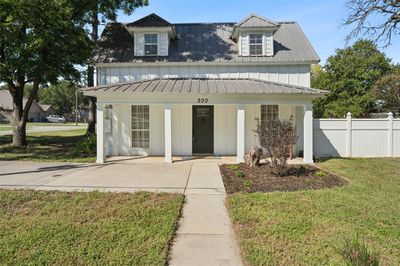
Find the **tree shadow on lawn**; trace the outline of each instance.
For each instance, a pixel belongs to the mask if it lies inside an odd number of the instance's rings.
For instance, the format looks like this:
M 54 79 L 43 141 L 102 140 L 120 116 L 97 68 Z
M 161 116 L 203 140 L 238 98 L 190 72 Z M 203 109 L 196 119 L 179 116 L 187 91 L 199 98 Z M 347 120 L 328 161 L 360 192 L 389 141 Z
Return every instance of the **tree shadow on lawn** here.
M 0 136 L 0 160 L 47 160 L 52 161 L 73 160 L 85 162 L 89 162 L 95 160 L 91 157 L 84 157 L 74 156 L 73 152 L 75 145 L 85 137 L 84 135 L 70 135 L 67 133 L 64 135 L 41 135 L 27 136 L 28 146 L 19 148 L 11 146 L 12 139 L 12 135 Z

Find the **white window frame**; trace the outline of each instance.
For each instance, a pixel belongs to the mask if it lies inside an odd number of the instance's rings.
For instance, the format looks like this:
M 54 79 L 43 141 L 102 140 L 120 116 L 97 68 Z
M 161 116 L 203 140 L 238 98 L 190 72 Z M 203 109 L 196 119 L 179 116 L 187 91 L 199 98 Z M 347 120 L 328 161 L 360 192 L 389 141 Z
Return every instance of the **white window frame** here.
M 248 40 L 248 47 L 249 55 L 252 56 L 263 56 L 264 54 L 264 35 L 263 33 L 255 32 L 253 33 L 249 33 Z M 253 44 L 251 42 L 251 36 L 254 35 L 260 35 L 261 37 L 261 43 Z M 261 46 L 261 53 L 259 54 L 252 54 L 251 51 L 251 47 L 254 46 Z
M 261 122 L 264 122 L 272 120 L 279 120 L 279 105 L 261 105 Z
M 158 48 L 159 38 L 160 38 L 158 33 L 152 32 L 148 32 L 143 34 L 143 42 L 144 46 L 143 47 L 144 51 L 144 55 L 147 56 L 156 56 L 158 55 L 159 47 Z M 154 54 L 147 54 L 146 51 L 146 47 L 147 45 L 156 46 L 156 53 Z M 146 42 L 146 35 L 154 35 L 156 36 L 156 40 L 155 42 L 147 43 Z
M 131 147 L 134 149 L 143 149 L 147 150 L 150 149 L 150 105 L 132 105 L 131 108 Z M 133 118 L 136 113 L 136 119 Z M 139 136 L 141 132 L 142 137 Z

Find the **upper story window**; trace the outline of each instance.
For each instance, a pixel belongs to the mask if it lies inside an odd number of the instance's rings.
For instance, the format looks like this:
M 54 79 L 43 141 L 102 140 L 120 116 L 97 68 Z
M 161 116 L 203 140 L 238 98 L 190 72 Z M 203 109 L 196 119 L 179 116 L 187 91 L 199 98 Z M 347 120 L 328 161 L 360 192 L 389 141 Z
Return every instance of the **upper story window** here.
M 249 47 L 250 55 L 263 55 L 263 41 L 262 43 L 263 35 L 261 34 L 249 34 Z
M 158 35 L 156 34 L 144 34 L 144 47 L 145 55 L 157 55 L 158 53 Z

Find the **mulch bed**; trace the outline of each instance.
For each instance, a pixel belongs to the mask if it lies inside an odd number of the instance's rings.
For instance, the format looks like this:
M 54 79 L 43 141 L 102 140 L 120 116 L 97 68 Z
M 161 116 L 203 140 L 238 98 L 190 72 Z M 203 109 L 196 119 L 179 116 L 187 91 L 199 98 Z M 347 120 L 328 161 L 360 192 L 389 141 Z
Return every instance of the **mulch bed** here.
M 306 165 L 304 166 L 291 166 L 291 175 L 281 177 L 276 175 L 271 172 L 271 169 L 266 163 L 258 167 L 248 167 L 245 163 L 239 164 L 228 164 L 220 165 L 220 170 L 227 193 L 231 194 L 237 192 L 262 192 L 285 191 L 312 190 L 336 187 L 345 185 L 349 182 L 340 177 L 324 171 L 320 170 L 315 167 Z

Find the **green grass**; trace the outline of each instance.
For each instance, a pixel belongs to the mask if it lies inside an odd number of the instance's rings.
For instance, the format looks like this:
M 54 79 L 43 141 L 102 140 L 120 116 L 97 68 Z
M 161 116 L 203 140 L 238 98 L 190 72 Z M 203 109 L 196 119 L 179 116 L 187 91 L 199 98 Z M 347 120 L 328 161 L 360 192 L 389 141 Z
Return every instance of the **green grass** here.
M 82 140 L 85 133 L 86 129 L 80 129 L 78 130 L 74 130 L 50 132 L 28 133 L 27 142 L 28 140 L 28 146 L 23 148 L 16 148 L 11 146 L 12 139 L 12 135 L 0 136 L 0 160 L 18 160 L 41 161 L 57 161 L 80 162 L 94 162 L 96 157 L 78 157 L 73 155 L 72 152 L 74 147 L 78 141 Z
M 0 260 L 2 265 L 165 265 L 168 257 L 169 244 L 175 231 L 183 199 L 183 195 L 173 194 L 138 193 L 134 194 L 122 193 L 102 193 L 98 192 L 80 193 L 25 191 L 14 191 L 0 190 Z
M 380 264 L 385 265 L 400 265 L 400 159 L 332 159 L 321 163 L 321 167 L 350 179 L 350 185 L 340 188 L 312 191 L 264 193 L 240 194 L 229 195 L 228 204 L 232 218 L 239 236 L 241 246 L 245 259 L 249 265 L 344 265 L 345 261 L 341 255 L 340 243 L 343 238 L 351 238 L 357 234 L 373 250 L 380 254 Z

